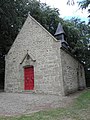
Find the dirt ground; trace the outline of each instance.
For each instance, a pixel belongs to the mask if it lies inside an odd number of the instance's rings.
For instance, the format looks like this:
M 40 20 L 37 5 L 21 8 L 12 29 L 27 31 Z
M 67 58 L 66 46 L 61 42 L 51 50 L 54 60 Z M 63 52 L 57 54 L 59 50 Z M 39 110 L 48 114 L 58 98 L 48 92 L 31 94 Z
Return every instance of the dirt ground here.
M 68 95 L 70 96 L 61 97 L 63 96 L 53 95 L 37 94 L 21 93 L 10 93 L 0 92 L 0 115 L 3 116 L 3 115 L 6 116 L 20 115 L 27 114 L 34 112 L 35 112 L 46 109 L 55 108 L 62 107 L 60 108 L 65 107 L 71 105 L 73 102 L 83 91 L 78 91 L 78 92 Z

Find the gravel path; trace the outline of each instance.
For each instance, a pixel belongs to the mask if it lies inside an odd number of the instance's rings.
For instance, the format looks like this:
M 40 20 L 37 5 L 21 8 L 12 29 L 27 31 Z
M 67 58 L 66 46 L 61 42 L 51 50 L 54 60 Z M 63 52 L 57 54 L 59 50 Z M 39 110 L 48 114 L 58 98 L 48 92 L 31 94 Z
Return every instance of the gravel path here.
M 64 106 L 69 105 L 73 102 L 73 98 L 74 100 L 79 94 L 79 93 L 64 97 L 59 96 L 55 95 L 49 95 L 35 94 L 19 93 L 6 93 L 2 92 L 1 94 L 0 92 L 0 115 L 10 116 L 15 115 L 27 114 L 38 111 L 45 109 L 53 108 L 62 107 L 66 107 Z

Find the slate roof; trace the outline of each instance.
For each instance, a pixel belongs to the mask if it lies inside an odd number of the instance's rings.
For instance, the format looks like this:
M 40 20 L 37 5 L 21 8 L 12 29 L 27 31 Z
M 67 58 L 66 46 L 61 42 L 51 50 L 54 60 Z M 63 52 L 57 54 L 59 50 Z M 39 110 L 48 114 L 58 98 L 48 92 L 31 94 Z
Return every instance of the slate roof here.
M 65 34 L 65 33 L 61 24 L 62 23 L 59 23 L 55 34 L 53 35 L 57 36 L 55 35 Z

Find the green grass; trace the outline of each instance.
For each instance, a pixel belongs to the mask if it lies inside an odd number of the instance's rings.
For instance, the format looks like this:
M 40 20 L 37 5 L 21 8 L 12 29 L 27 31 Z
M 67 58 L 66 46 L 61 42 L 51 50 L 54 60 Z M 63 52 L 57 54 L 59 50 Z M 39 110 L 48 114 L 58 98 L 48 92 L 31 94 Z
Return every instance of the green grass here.
M 0 117 L 0 120 L 90 120 L 90 90 L 86 90 L 88 91 L 85 91 L 77 98 L 73 104 L 73 105 L 70 106 L 66 108 L 61 108 L 53 109 L 45 111 L 37 112 L 38 113 L 33 113 L 29 115 L 26 115 L 14 117 Z

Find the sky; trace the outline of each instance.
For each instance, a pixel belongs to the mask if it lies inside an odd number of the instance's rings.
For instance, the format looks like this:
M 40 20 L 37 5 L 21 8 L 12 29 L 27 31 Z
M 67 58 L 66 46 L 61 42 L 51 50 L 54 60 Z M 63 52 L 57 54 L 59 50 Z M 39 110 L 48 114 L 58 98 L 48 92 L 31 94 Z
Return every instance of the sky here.
M 64 18 L 65 19 L 69 19 L 73 17 L 74 17 L 78 18 L 76 17 L 81 18 L 82 21 L 86 21 L 87 24 L 88 21 L 88 17 L 87 19 L 88 13 L 87 9 L 85 10 L 83 10 L 79 9 L 77 1 L 78 2 L 83 0 L 73 0 L 75 1 L 75 5 L 74 6 L 70 5 L 71 6 L 67 5 L 67 1 L 69 0 L 39 0 L 43 3 L 47 3 L 46 4 L 51 6 L 52 7 L 58 8 L 60 11 L 60 17 Z

